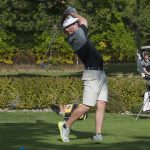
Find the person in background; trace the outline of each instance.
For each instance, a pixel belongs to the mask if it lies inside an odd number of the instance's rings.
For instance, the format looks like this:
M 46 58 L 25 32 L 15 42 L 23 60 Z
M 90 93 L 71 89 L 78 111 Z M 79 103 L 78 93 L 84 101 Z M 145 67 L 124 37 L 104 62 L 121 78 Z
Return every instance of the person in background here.
M 143 68 L 143 70 L 145 74 L 145 76 L 149 76 L 150 74 L 150 63 L 149 54 L 147 53 L 144 54 L 144 58 L 141 63 L 141 64 Z
M 81 116 L 90 110 L 90 108 L 96 105 L 95 132 L 96 132 L 92 139 L 95 142 L 102 142 L 102 130 L 103 124 L 106 105 L 108 101 L 108 94 L 107 81 L 105 73 L 103 67 L 103 60 L 101 56 L 92 43 L 88 38 L 88 27 L 87 20 L 76 12 L 75 8 L 69 7 L 68 7 L 65 12 L 65 17 L 63 17 L 62 26 L 64 32 L 67 36 L 67 40 L 68 42 L 71 46 L 75 54 L 77 54 L 79 58 L 80 58 L 84 65 L 84 69 L 82 79 L 84 83 L 83 100 L 83 105 L 74 110 L 70 117 L 66 122 L 62 121 L 58 122 L 58 127 L 60 132 L 60 136 L 63 142 L 68 142 L 70 141 L 69 137 L 70 131 L 70 129 L 75 122 Z

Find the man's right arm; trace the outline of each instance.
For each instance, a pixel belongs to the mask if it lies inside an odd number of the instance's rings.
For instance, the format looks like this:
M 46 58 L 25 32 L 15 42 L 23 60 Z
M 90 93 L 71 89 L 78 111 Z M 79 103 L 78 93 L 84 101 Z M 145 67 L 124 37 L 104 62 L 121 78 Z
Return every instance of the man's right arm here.
M 79 24 L 82 25 L 82 24 L 86 26 L 87 28 L 88 24 L 87 26 L 87 20 L 82 16 L 77 13 L 76 9 L 70 6 L 69 5 L 65 11 L 65 14 L 70 15 L 75 18 L 79 18 Z
M 150 71 L 149 73 L 145 67 L 143 69 L 145 74 L 148 75 L 150 75 Z
M 88 26 L 87 22 L 86 18 L 85 18 L 77 13 L 74 13 L 72 12 L 68 14 L 75 18 L 79 18 L 79 24 L 81 25 L 84 24 L 87 28 Z

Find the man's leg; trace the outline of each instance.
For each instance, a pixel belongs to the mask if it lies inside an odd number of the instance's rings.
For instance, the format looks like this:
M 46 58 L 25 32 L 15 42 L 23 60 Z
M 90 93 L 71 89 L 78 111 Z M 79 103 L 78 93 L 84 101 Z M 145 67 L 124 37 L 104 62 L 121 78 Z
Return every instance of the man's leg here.
M 96 110 L 96 133 L 101 133 L 102 131 L 103 124 L 105 112 L 106 104 L 106 102 L 101 100 L 98 100 L 96 106 L 97 107 Z
M 69 128 L 71 128 L 72 124 L 77 120 L 81 117 L 79 116 L 81 116 L 86 113 L 86 112 L 90 110 L 90 106 L 88 106 L 83 104 L 82 106 L 81 104 L 81 106 L 74 110 L 70 117 L 66 122 L 66 126 Z
M 102 134 L 101 136 L 103 125 L 104 117 L 105 113 L 106 103 L 105 101 L 100 100 L 98 101 L 97 102 L 96 107 L 97 105 L 96 112 L 96 124 L 95 122 L 96 128 L 95 126 L 96 130 L 96 134 L 93 138 L 93 141 L 96 142 L 102 142 Z
M 60 135 L 63 142 L 67 142 L 71 141 L 69 139 L 70 129 L 73 123 L 81 116 L 85 113 L 90 110 L 90 106 L 82 105 L 81 106 L 74 110 L 69 119 L 67 120 L 69 121 L 63 122 L 59 122 L 58 125 L 60 131 Z

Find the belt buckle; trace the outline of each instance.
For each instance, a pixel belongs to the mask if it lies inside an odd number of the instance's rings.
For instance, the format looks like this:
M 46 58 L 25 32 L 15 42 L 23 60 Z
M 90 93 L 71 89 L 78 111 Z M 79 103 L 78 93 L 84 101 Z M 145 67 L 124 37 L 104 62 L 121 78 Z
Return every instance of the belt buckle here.
M 98 70 L 98 68 L 94 67 L 86 67 L 87 70 Z
M 85 67 L 85 70 L 102 70 L 102 68 L 100 67 Z

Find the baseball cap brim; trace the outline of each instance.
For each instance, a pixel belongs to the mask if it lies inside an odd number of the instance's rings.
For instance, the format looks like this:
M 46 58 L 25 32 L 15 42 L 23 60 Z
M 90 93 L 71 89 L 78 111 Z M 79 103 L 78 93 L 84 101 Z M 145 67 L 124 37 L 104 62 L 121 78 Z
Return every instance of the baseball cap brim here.
M 79 20 L 79 18 L 73 18 L 72 16 L 68 16 L 66 20 L 63 22 L 62 27 L 65 28 L 73 24 Z

